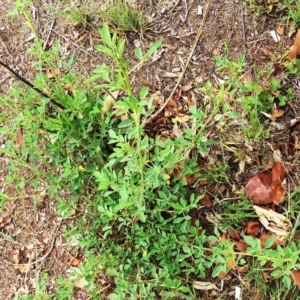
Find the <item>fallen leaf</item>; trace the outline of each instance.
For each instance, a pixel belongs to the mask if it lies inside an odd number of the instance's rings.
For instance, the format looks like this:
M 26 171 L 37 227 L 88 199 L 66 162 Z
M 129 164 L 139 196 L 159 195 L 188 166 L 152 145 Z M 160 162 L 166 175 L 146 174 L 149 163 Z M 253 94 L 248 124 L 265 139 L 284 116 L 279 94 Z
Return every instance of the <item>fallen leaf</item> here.
M 249 180 L 247 184 L 244 189 L 246 196 L 254 202 L 254 204 L 263 205 L 271 204 L 272 202 L 271 197 L 271 193 L 272 175 L 270 171 L 264 171 L 262 172 L 257 174 Z
M 261 113 L 263 114 L 267 117 L 271 119 L 274 123 L 275 122 L 277 118 L 282 116 L 285 112 L 285 111 L 280 109 L 272 108 L 271 114 L 270 114 L 263 112 Z
M 259 220 L 265 228 L 274 233 L 280 236 L 286 236 L 291 232 L 292 228 L 292 224 L 289 219 L 288 219 L 284 216 L 272 210 L 267 210 L 255 205 L 253 207 L 256 213 L 259 217 Z
M 209 208 L 211 208 L 213 205 L 213 200 L 212 202 L 211 198 L 208 193 L 205 193 L 205 194 L 201 200 L 201 204 L 206 207 Z
M 285 27 L 283 26 L 278 26 L 276 29 L 277 33 L 281 35 L 281 36 L 284 35 Z
M 281 63 L 279 62 L 274 62 L 273 76 L 275 77 L 281 74 L 283 70 L 281 66 Z
M 243 241 L 233 241 L 237 249 L 241 252 L 246 252 L 246 251 L 248 247 L 248 245 Z
M 172 118 L 172 122 L 175 123 L 177 122 L 182 123 L 186 122 L 190 119 L 189 115 L 179 115 L 174 118 Z
M 300 291 L 300 271 L 298 270 L 293 269 L 292 272 L 292 278 L 294 282 L 297 286 Z
M 24 265 L 18 265 L 14 266 L 15 269 L 20 271 L 22 273 L 28 273 L 30 270 L 30 265 L 28 264 Z
M 296 35 L 293 46 L 291 48 L 290 53 L 287 58 L 289 60 L 291 60 L 297 57 L 300 53 L 300 28 L 299 28 Z
M 20 148 L 23 148 L 25 145 L 23 135 L 23 130 L 20 126 L 17 132 L 17 143 Z
M 229 232 L 230 237 L 234 240 L 236 241 L 240 241 L 241 239 L 241 238 L 239 234 L 236 230 L 232 229 L 230 229 Z
M 247 265 L 243 265 L 245 266 L 237 266 L 236 269 L 238 272 L 243 273 L 248 273 L 249 271 L 249 269 Z
M 181 86 L 181 90 L 184 92 L 186 92 L 190 90 L 191 88 L 192 90 L 192 82 L 189 82 L 183 86 Z
M 277 204 L 281 203 L 284 198 L 285 192 L 286 192 L 282 184 L 283 181 L 286 175 L 286 172 L 283 165 L 279 162 L 275 162 L 272 167 L 271 173 L 269 170 L 267 170 L 259 173 L 254 176 L 250 179 L 245 187 L 245 192 L 246 196 L 254 202 L 254 204 L 261 205 L 267 205 L 273 203 Z
M 8 217 L 7 218 L 3 218 L 2 223 L 1 221 L 0 227 L 4 227 L 10 223 L 12 219 Z
M 284 167 L 281 162 L 275 162 L 272 168 L 272 178 L 271 191 L 272 189 L 271 196 L 272 202 L 278 205 L 283 201 L 286 191 L 283 186 L 282 183 L 286 175 L 286 172 Z
M 193 283 L 193 287 L 197 290 L 209 290 L 214 289 L 218 290 L 217 286 L 213 283 L 212 282 L 208 282 L 194 281 Z
M 246 231 L 247 235 L 256 236 L 258 236 L 260 228 L 260 224 L 259 221 L 249 221 L 246 226 Z
M 72 257 L 70 260 L 70 264 L 73 266 L 77 266 L 80 262 L 80 260 L 75 257 Z

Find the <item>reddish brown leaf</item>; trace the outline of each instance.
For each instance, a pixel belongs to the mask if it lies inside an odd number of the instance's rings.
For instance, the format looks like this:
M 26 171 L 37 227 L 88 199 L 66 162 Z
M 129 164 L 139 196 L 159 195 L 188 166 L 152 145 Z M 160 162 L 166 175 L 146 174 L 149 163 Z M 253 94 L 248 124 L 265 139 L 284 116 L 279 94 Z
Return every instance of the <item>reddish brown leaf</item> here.
M 249 235 L 254 236 L 258 236 L 260 228 L 260 222 L 258 221 L 249 221 L 246 226 L 246 233 Z
M 282 185 L 282 182 L 286 176 L 286 172 L 283 165 L 279 162 L 274 162 L 271 172 L 267 171 L 262 172 L 257 174 L 249 180 L 245 188 L 245 192 L 247 196 L 255 203 L 253 204 L 262 205 L 267 205 L 273 203 L 277 204 L 281 203 L 283 199 L 285 194 L 285 190 Z
M 192 185 L 196 182 L 196 178 L 192 176 L 185 176 L 185 179 L 188 185 Z
M 279 62 L 274 62 L 274 65 L 273 76 L 275 76 L 275 77 L 282 73 L 283 69 L 282 71 L 281 63 Z
M 292 278 L 294 282 L 297 286 L 300 291 L 300 271 L 298 270 L 292 270 Z
M 267 171 L 265 171 L 255 175 L 255 176 L 250 179 L 245 187 L 245 192 L 246 196 L 254 202 L 254 204 L 263 205 L 271 204 L 272 203 L 271 196 L 271 192 L 272 176 L 271 172 Z
M 279 204 L 283 201 L 284 197 L 284 196 L 286 192 L 283 186 L 282 187 L 282 182 L 284 179 L 286 175 L 286 172 L 284 166 L 279 162 L 275 162 L 272 169 L 272 181 L 271 190 L 272 188 L 271 196 L 272 202 L 278 205 Z
M 240 241 L 241 239 L 241 238 L 239 234 L 236 230 L 232 229 L 230 229 L 229 232 L 230 237 L 234 240 L 236 241 Z
M 241 252 L 246 252 L 246 251 L 248 247 L 248 245 L 243 241 L 233 241 L 237 249 Z
M 201 204 L 204 206 L 209 208 L 213 206 L 213 201 L 211 199 L 210 195 L 207 193 L 206 192 L 204 196 L 201 200 Z
M 291 48 L 290 53 L 291 54 L 289 54 L 287 59 L 290 60 L 291 60 L 297 57 L 300 53 L 300 29 L 298 29 L 295 39 L 294 44 Z

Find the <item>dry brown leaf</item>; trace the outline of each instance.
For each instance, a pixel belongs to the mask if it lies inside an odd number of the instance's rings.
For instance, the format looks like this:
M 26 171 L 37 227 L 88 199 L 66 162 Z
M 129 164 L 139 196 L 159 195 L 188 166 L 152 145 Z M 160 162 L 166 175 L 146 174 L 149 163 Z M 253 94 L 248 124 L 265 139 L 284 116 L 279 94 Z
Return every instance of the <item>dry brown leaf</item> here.
M 246 252 L 246 251 L 248 247 L 248 245 L 243 241 L 233 241 L 237 249 L 241 252 Z
M 177 124 L 174 124 L 173 127 L 173 134 L 177 137 L 181 136 L 182 135 L 182 131 Z
M 28 264 L 24 265 L 18 265 L 14 266 L 15 269 L 22 273 L 28 273 L 30 270 L 30 265 Z
M 23 130 L 20 126 L 17 132 L 17 143 L 20 148 L 23 148 L 25 145 L 23 135 Z
M 292 228 L 292 224 L 289 219 L 288 219 L 284 216 L 272 210 L 267 210 L 258 206 L 254 205 L 253 207 L 256 213 L 259 217 L 259 219 L 263 226 L 271 232 L 276 234 L 280 236 L 286 236 L 291 232 Z
M 292 270 L 292 278 L 294 282 L 297 286 L 300 291 L 300 271 L 298 270 L 294 270 L 296 269 Z
M 70 260 L 70 264 L 73 266 L 77 266 L 80 262 L 80 260 L 78 258 L 74 257 L 73 256 Z
M 186 83 L 183 87 L 182 85 L 181 89 L 184 93 L 185 92 L 190 91 L 188 90 L 192 89 L 192 82 L 190 82 Z
M 214 289 L 218 290 L 217 286 L 213 283 L 212 282 L 208 282 L 194 281 L 193 283 L 193 287 L 197 290 L 209 290 Z
M 260 228 L 260 224 L 259 221 L 249 221 L 246 226 L 246 231 L 247 235 L 256 236 L 258 236 Z
M 300 53 L 300 28 L 299 28 L 296 35 L 293 46 L 291 48 L 290 53 L 287 58 L 289 60 L 291 60 L 297 57 Z
M 11 221 L 12 219 L 8 217 L 7 218 L 3 218 L 2 223 L 1 221 L 0 227 L 4 227 L 10 223 L 11 223 Z
M 278 26 L 276 29 L 277 33 L 281 35 L 282 37 L 284 35 L 285 27 L 283 26 Z
M 240 235 L 236 230 L 232 229 L 230 229 L 229 232 L 230 237 L 234 240 L 236 241 L 240 241 L 241 239 Z
M 286 175 L 286 172 L 284 167 L 281 162 L 275 162 L 272 169 L 272 179 L 271 190 L 272 188 L 271 196 L 272 202 L 278 205 L 283 201 L 286 192 L 282 184 L 283 181 Z
M 277 118 L 282 116 L 285 112 L 285 111 L 280 109 L 272 108 L 271 114 L 270 114 L 263 112 L 261 113 L 263 114 L 267 117 L 271 119 L 274 123 L 275 122 Z
M 201 200 L 201 204 L 206 207 L 209 208 L 213 206 L 213 201 L 211 199 L 210 195 L 207 193 L 206 192 L 204 196 Z
M 236 269 L 238 272 L 243 273 L 248 273 L 249 271 L 249 269 L 247 265 L 243 265 L 245 266 L 237 266 Z
M 117 99 L 120 91 L 118 90 L 116 90 L 114 91 L 107 95 L 107 96 L 103 103 L 102 110 L 104 113 L 108 111 L 113 105 Z

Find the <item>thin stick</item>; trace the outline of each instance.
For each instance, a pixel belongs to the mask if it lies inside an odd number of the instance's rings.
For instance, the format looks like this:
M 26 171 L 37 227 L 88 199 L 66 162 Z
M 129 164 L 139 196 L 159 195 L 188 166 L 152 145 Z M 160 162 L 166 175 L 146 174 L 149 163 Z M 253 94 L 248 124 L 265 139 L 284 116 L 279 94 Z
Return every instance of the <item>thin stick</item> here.
M 43 46 L 43 50 L 45 50 L 47 46 L 50 36 L 55 24 L 56 20 L 56 18 L 54 18 L 50 26 L 50 29 L 47 37 L 45 41 Z
M 245 23 L 244 18 L 243 3 L 241 3 L 241 15 L 242 23 L 243 39 L 243 45 L 244 55 L 246 55 L 246 36 Z
M 65 107 L 50 96 L 48 95 L 38 88 L 37 88 L 30 82 L 26 79 L 21 76 L 6 64 L 1 61 L 0 60 L 0 65 L 7 69 L 10 73 L 11 73 L 19 80 L 25 84 L 29 87 L 37 92 L 44 97 L 47 98 L 54 104 L 61 109 L 64 109 Z
M 24 266 L 28 265 L 28 266 L 36 264 L 39 262 L 40 262 L 47 258 L 52 251 L 54 246 L 57 234 L 60 227 L 62 223 L 62 219 L 61 219 L 56 226 L 52 234 L 52 239 L 51 243 L 49 247 L 49 249 L 45 255 L 38 259 L 32 262 L 17 264 L 19 263 L 12 263 L 6 260 L 3 260 L 10 265 L 17 266 Z
M 153 115 L 143 122 L 146 124 L 148 123 L 159 115 L 168 104 L 171 99 L 176 91 L 176 90 L 180 83 L 183 78 L 196 47 L 203 30 L 204 24 L 207 18 L 211 2 L 211 0 L 209 0 L 209 1 L 206 7 L 205 14 L 202 20 L 201 24 L 199 28 L 191 51 L 184 68 L 175 86 L 170 95 L 166 101 L 160 108 L 160 109 L 156 111 Z

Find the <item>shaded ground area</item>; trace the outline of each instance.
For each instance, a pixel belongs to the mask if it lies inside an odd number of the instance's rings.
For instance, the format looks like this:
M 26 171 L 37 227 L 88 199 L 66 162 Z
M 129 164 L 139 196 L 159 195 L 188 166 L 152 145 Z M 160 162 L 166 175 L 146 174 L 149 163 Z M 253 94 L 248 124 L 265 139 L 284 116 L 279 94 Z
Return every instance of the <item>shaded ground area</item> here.
M 60 276 L 66 276 L 68 269 L 77 265 L 85 256 L 76 245 L 77 241 L 66 242 L 61 231 L 70 229 L 77 218 L 76 211 L 70 218 L 62 219 L 56 212 L 56 201 L 46 194 L 41 183 L 36 189 L 28 188 L 32 175 L 31 171 L 22 170 L 19 187 L 9 181 L 7 177 L 9 162 L 5 156 L 0 157 L 0 188 L 13 200 L 7 202 L 0 216 L 0 279 L 2 283 L 0 287 L 0 299 L 12 299 L 17 295 L 31 294 L 46 269 L 50 278 L 47 288 L 49 293 L 55 290 L 55 281 Z M 186 111 L 183 98 L 197 102 L 197 106 L 206 105 L 203 95 L 197 88 L 201 88 L 204 82 L 210 80 L 216 85 L 221 81 L 226 80 L 226 72 L 221 79 L 216 71 L 215 56 L 229 56 L 233 60 L 238 60 L 241 55 L 245 56 L 245 78 L 256 80 L 261 67 L 287 52 L 291 45 L 294 28 L 288 27 L 278 19 L 279 15 L 267 14 L 260 14 L 247 10 L 239 1 L 229 1 L 212 1 L 201 35 L 186 71 L 180 83 L 181 91 L 177 90 L 175 94 L 176 105 L 167 108 L 169 115 L 162 113 L 149 124 L 148 134 L 154 136 L 158 134 L 167 136 L 177 135 L 170 118 Z M 158 95 L 157 106 L 161 105 L 169 96 L 173 90 L 190 54 L 205 13 L 207 1 L 140 1 L 154 21 L 154 26 L 143 36 L 132 34 L 126 35 L 127 42 L 126 55 L 134 66 L 137 62 L 134 58 L 134 45 L 138 42 L 144 50 L 159 37 L 165 39 L 161 48 L 154 57 L 132 75 L 132 84 L 136 93 L 144 86 L 149 86 L 151 93 Z M 216 138 L 221 137 L 226 147 L 217 144 L 212 147 L 210 154 L 211 160 L 205 158 L 198 164 L 204 168 L 213 162 L 220 161 L 228 163 L 233 180 L 228 184 L 221 184 L 208 187 L 200 182 L 194 187 L 198 193 L 209 192 L 214 200 L 235 198 L 236 194 L 254 172 L 262 168 L 273 155 L 272 145 L 282 149 L 283 159 L 293 178 L 293 184 L 297 186 L 299 173 L 292 160 L 292 155 L 287 148 L 291 141 L 290 121 L 299 117 L 300 106 L 297 98 L 291 100 L 284 115 L 275 126 L 265 117 L 265 127 L 273 132 L 268 140 L 254 142 L 250 145 L 240 138 L 241 123 L 232 124 L 231 130 L 226 132 L 212 124 L 207 138 Z M 64 61 L 75 55 L 79 56 L 74 71 L 87 77 L 93 69 L 107 59 L 93 48 L 100 42 L 99 35 L 88 28 L 75 23 L 58 12 L 66 8 L 53 1 L 34 1 L 31 11 L 38 32 L 45 42 L 45 48 L 51 48 L 55 41 L 60 41 L 61 47 L 60 54 Z M 0 16 L 0 59 L 21 75 L 32 81 L 35 75 L 32 65 L 36 58 L 26 53 L 33 43 L 32 36 L 28 29 L 22 32 L 23 20 L 19 17 L 12 19 L 6 15 L 12 8 L 12 3 L 0 0 L 1 9 Z M 233 299 L 235 287 L 240 284 L 239 272 L 232 272 L 222 279 L 213 279 L 218 285 L 221 280 L 225 283 L 222 293 L 203 293 L 198 297 L 220 297 L 220 299 Z M 241 176 L 236 175 L 239 171 L 239 161 L 232 160 L 232 152 L 237 150 L 258 162 L 256 170 L 249 169 Z M 0 92 L 5 93 L 15 80 L 4 68 L 0 68 Z M 290 87 L 299 95 L 299 82 L 295 79 L 280 78 L 284 90 Z M 203 219 L 208 210 L 202 207 L 195 214 L 194 218 Z M 270 33 L 273 29 L 280 33 L 280 41 L 276 42 Z M 101 27 L 101 18 L 96 15 L 92 25 Z M 0 136 L 1 147 L 5 147 L 6 137 Z M 222 204 L 214 206 L 215 212 L 222 211 Z M 61 191 L 63 197 L 68 197 L 68 191 Z M 48 167 L 41 164 L 40 168 L 46 172 Z M 181 89 L 192 83 L 192 89 Z M 31 269 L 26 269 L 24 263 L 29 263 Z M 79 294 L 77 299 L 87 299 Z M 69 1 L 75 7 L 79 5 Z M 210 223 L 206 219 L 203 225 Z

